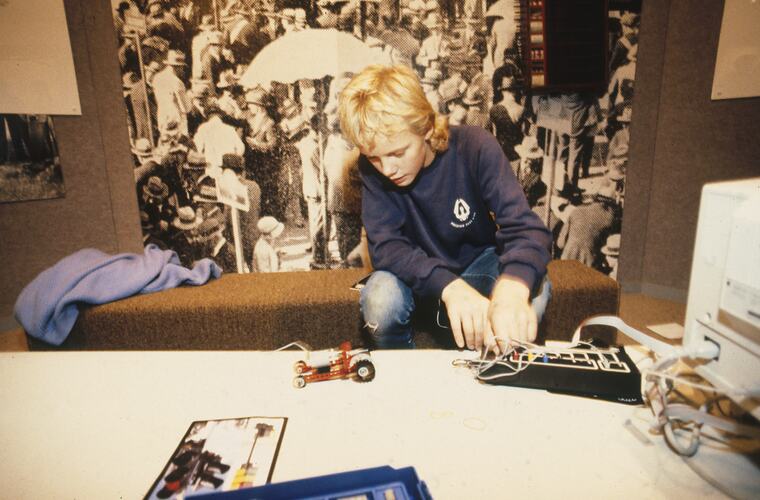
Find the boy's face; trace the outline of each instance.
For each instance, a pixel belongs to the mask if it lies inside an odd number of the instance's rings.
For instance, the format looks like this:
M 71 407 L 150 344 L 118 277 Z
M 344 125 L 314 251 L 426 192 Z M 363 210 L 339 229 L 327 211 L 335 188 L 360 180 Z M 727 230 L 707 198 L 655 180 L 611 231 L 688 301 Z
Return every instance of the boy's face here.
M 401 132 L 390 137 L 378 136 L 372 149 L 361 148 L 361 153 L 365 155 L 372 165 L 382 174 L 398 186 L 403 187 L 408 186 L 413 183 L 421 169 L 429 165 L 433 160 L 435 155 L 427 141 L 432 135 L 432 129 L 423 137 L 408 130 Z

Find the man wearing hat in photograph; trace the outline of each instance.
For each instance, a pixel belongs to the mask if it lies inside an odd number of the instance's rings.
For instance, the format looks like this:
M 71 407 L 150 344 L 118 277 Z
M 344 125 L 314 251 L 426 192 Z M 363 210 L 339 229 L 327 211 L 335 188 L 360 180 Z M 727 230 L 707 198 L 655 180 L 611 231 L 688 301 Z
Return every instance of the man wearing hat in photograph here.
M 184 82 L 179 75 L 183 75 L 186 67 L 184 53 L 171 49 L 167 54 L 165 61 L 166 66 L 153 77 L 153 86 L 157 107 L 157 124 L 159 131 L 163 131 L 170 120 L 174 120 L 179 124 L 179 128 L 182 134 L 188 135 L 187 114 L 190 108 L 190 102 Z
M 489 119 L 491 128 L 510 162 L 518 161 L 518 156 L 523 157 L 516 151 L 516 147 L 523 139 L 524 128 L 526 124 L 524 99 L 517 89 L 517 78 L 519 71 L 514 64 L 508 63 L 496 69 L 492 78 L 492 83 L 495 103 L 489 111 Z
M 356 8 L 356 2 L 349 2 L 349 0 L 317 0 L 317 12 L 316 23 L 319 27 L 324 29 L 333 28 L 344 31 L 350 31 L 353 26 L 353 18 Z
M 131 149 L 132 152 L 136 161 L 135 163 L 136 167 L 144 165 L 147 161 L 153 159 L 153 148 L 149 140 L 141 137 L 136 140 L 133 147 Z
M 640 23 L 640 16 L 632 12 L 626 12 L 620 17 L 620 22 L 622 30 L 622 35 L 616 42 L 610 57 L 610 72 L 611 74 L 630 59 L 629 52 L 632 48 L 638 44 L 638 39 Z
M 178 205 L 189 205 L 193 203 L 193 200 L 198 191 L 198 180 L 205 174 L 207 163 L 204 155 L 194 150 L 189 150 L 186 161 L 182 164 L 180 174 L 180 188 L 177 193 Z
M 169 119 L 162 130 L 159 138 L 159 142 L 156 148 L 156 154 L 162 156 L 171 153 L 181 152 L 186 154 L 193 146 L 188 136 L 181 131 L 179 122 L 175 119 Z
M 284 230 L 284 225 L 275 218 L 271 216 L 265 216 L 260 219 L 257 226 L 260 236 L 256 242 L 253 252 L 252 266 L 251 267 L 253 272 L 276 272 L 280 270 L 279 254 L 276 248 L 276 239 L 281 235 Z
M 152 228 L 151 235 L 157 240 L 161 240 L 161 248 L 167 248 L 167 244 L 166 237 L 169 231 L 171 223 L 176 214 L 169 202 L 169 188 L 160 177 L 154 175 L 148 178 L 148 180 L 142 187 L 142 198 L 141 209 L 147 216 L 147 223 Z
M 625 192 L 625 182 L 627 159 L 620 158 L 611 160 L 608 164 L 609 168 L 606 174 L 606 178 L 614 184 L 615 188 L 615 201 L 622 210 L 624 204 Z
M 220 266 L 224 272 L 237 273 L 237 264 L 235 250 L 233 246 L 224 235 L 225 225 L 225 217 L 222 211 L 217 207 L 200 207 L 198 211 L 202 220 L 198 226 L 191 231 L 191 241 L 193 248 L 193 254 L 196 260 L 202 258 L 210 258 Z
M 278 140 L 276 125 L 268 113 L 269 95 L 260 85 L 246 91 L 245 97 L 247 108 L 245 115 L 245 125 L 244 140 L 246 145 L 245 162 L 249 177 L 257 182 L 261 188 L 261 209 L 264 214 L 282 217 L 282 213 L 278 203 L 278 188 L 280 161 L 276 148 Z
M 438 69 L 429 67 L 424 70 L 424 75 L 420 80 L 424 92 L 433 109 L 438 110 L 440 106 L 440 96 L 438 92 L 438 86 L 443 78 L 443 73 Z
M 619 212 L 617 208 L 615 185 L 608 181 L 601 185 L 590 204 L 578 206 L 569 215 L 567 221 L 563 226 L 557 239 L 557 246 L 562 250 L 561 259 L 578 260 L 591 267 L 598 265 L 600 260 L 597 249 L 601 246 L 601 238 L 605 237 L 614 227 L 619 216 Z
M 303 132 L 309 129 L 309 121 L 299 105 L 296 101 L 286 96 L 278 105 L 278 112 L 280 116 L 279 127 L 285 135 L 287 139 L 296 139 Z
M 217 100 L 218 107 L 226 114 L 228 121 L 234 122 L 242 127 L 244 120 L 244 115 L 243 110 L 239 103 L 242 92 L 242 87 L 238 84 L 238 80 L 232 69 L 227 69 L 221 72 L 217 86 L 221 94 Z
M 608 137 L 612 137 L 622 125 L 620 119 L 627 108 L 631 107 L 634 93 L 635 81 L 637 45 L 632 47 L 628 53 L 629 57 L 633 58 L 625 64 L 620 66 L 611 76 L 606 95 L 600 102 L 608 111 L 606 132 Z M 628 117 L 630 122 L 630 110 Z
M 169 42 L 171 48 L 178 48 L 185 43 L 185 31 L 182 24 L 172 11 L 168 10 L 161 0 L 149 0 L 147 6 L 147 13 L 145 17 L 146 23 L 146 35 L 149 37 L 159 37 Z
M 543 162 L 543 152 L 539 146 L 536 137 L 532 136 L 525 136 L 520 144 L 515 147 L 515 150 L 521 159 L 517 165 L 517 176 L 531 208 L 535 207 L 538 203 L 540 199 L 544 197 L 547 191 L 547 187 L 541 178 Z M 515 165 L 513 162 L 513 169 Z
M 617 118 L 616 123 L 617 127 L 608 145 L 607 164 L 614 158 L 621 159 L 627 159 L 628 149 L 630 141 L 630 124 L 632 112 L 632 107 L 629 105 L 623 108 L 621 113 Z
M 340 130 L 337 108 L 331 109 L 326 118 L 327 132 L 327 139 L 323 151 L 324 167 L 327 183 L 327 198 L 328 226 L 335 227 L 335 235 L 338 245 L 338 252 L 342 267 L 349 267 L 348 257 L 351 252 L 360 243 L 362 226 L 361 217 L 361 180 L 358 169 L 359 150 L 346 140 Z
M 177 215 L 172 222 L 173 233 L 168 246 L 177 253 L 183 265 L 190 268 L 195 260 L 191 242 L 192 236 L 192 231 L 198 227 L 202 221 L 196 214 L 195 210 L 190 206 L 180 206 L 177 210 Z
M 445 61 L 449 55 L 448 44 L 442 33 L 443 24 L 443 20 L 438 12 L 432 12 L 424 21 L 425 26 L 429 29 L 430 35 L 423 40 L 419 51 L 415 57 L 415 61 L 419 70 L 423 71 L 428 68 L 441 69 L 441 61 Z
M 305 225 L 303 209 L 306 203 L 303 199 L 301 155 L 296 145 L 301 135 L 305 135 L 307 128 L 307 123 L 296 102 L 286 97 L 281 102 L 278 111 L 280 116 L 279 127 L 283 134 L 282 139 L 279 144 L 280 180 L 278 184 L 278 194 L 279 200 L 278 205 L 283 209 L 283 220 L 302 229 Z
M 421 22 L 424 22 L 428 16 L 434 13 L 439 9 L 438 2 L 435 0 L 410 0 L 405 8 L 402 9 L 402 15 L 407 14 L 413 16 Z
M 187 116 L 189 137 L 193 137 L 197 131 L 198 127 L 208 119 L 207 109 L 216 103 L 216 93 L 211 82 L 204 80 L 194 80 L 191 82 L 192 88 L 192 92 L 191 107 Z
M 221 173 L 220 169 L 223 155 L 229 153 L 243 155 L 245 147 L 236 130 L 233 126 L 226 124 L 221 118 L 225 115 L 215 104 L 208 107 L 207 112 L 208 120 L 200 125 L 193 139 L 196 149 L 204 155 L 209 165 L 209 172 L 215 176 Z
M 467 108 L 462 101 L 462 99 L 467 88 L 467 83 L 463 78 L 461 73 L 455 73 L 441 83 L 438 90 L 440 107 L 440 113 L 448 115 L 449 125 L 464 125 L 465 120 L 467 113 Z
M 245 140 L 249 147 L 256 151 L 267 152 L 271 152 L 276 145 L 277 140 L 277 136 L 274 122 L 268 113 L 267 109 L 270 103 L 269 94 L 263 87 L 257 85 L 247 91 L 244 96 L 247 108 L 245 115 L 247 125 L 246 136 Z
M 201 60 L 202 56 L 209 44 L 210 40 L 210 35 L 212 31 L 216 31 L 216 27 L 213 21 L 213 16 L 209 14 L 203 14 L 201 20 L 197 27 L 198 32 L 193 38 L 191 45 L 192 79 L 200 79 L 202 71 L 202 64 Z
M 617 279 L 617 274 L 621 235 L 619 234 L 612 234 L 607 237 L 605 245 L 602 247 L 601 252 L 604 255 L 605 259 L 599 269 L 613 279 Z
M 322 100 L 313 80 L 299 80 L 298 85 L 303 114 L 309 125 L 308 132 L 295 143 L 301 157 L 302 189 L 307 208 L 309 235 L 311 240 L 312 258 L 309 266 L 313 269 L 324 269 L 329 268 L 330 255 L 328 246 L 331 224 L 330 215 L 326 208 L 327 201 L 325 197 L 326 187 L 323 169 L 324 163 L 318 143 L 318 137 L 325 141 L 329 135 L 325 129 L 324 120 L 318 120 L 317 117 L 323 109 L 320 104 Z M 318 127 L 323 127 L 322 133 L 318 135 Z
M 209 35 L 207 47 L 201 56 L 201 69 L 200 78 L 212 81 L 216 85 L 218 84 L 221 72 L 227 69 L 235 69 L 230 57 L 226 57 L 223 47 L 223 34 L 219 31 L 212 31 Z
M 573 190 L 583 192 L 579 187 L 579 179 L 588 177 L 595 137 L 598 131 L 603 126 L 602 113 L 597 98 L 587 93 L 567 93 L 558 96 L 563 111 L 570 120 L 570 129 L 569 134 L 561 136 L 559 156 L 566 166 L 565 179 Z
M 462 100 L 463 104 L 467 107 L 467 112 L 464 124 L 489 129 L 490 127 L 490 121 L 489 114 L 484 110 L 486 104 L 488 91 L 487 80 L 483 74 L 480 74 L 475 76 L 469 85 Z
M 229 48 L 231 52 L 238 71 L 242 73 L 259 52 L 263 48 L 273 40 L 266 29 L 267 18 L 257 10 L 247 13 L 243 11 L 237 10 L 234 15 L 234 19 L 230 27 L 228 34 L 228 38 Z

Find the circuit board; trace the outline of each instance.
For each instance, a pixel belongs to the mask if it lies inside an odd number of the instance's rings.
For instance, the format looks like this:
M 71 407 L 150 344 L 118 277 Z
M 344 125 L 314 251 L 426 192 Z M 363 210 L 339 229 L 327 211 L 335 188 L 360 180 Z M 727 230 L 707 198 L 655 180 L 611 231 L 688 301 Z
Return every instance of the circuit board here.
M 640 387 L 641 381 L 640 373 L 622 346 L 602 347 L 588 345 L 569 348 L 552 348 L 540 353 L 519 347 L 499 362 L 480 372 L 478 378 L 486 383 L 541 389 L 554 392 L 597 398 L 629 404 L 642 404 Z

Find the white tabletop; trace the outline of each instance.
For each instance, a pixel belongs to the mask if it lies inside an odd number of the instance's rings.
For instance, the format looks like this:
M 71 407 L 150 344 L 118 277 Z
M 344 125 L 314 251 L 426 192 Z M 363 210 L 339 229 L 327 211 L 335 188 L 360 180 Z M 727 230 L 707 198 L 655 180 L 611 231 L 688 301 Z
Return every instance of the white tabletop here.
M 646 409 L 535 390 L 481 384 L 465 369 L 450 365 L 461 353 L 443 351 L 373 352 L 378 376 L 366 385 L 348 380 L 313 383 L 300 390 L 292 387 L 292 363 L 303 356 L 297 352 L 198 352 L 0 353 L 0 454 L 0 498 L 141 498 L 156 479 L 192 421 L 251 416 L 289 417 L 272 481 L 280 481 L 382 465 L 414 466 L 435 498 L 497 498 L 526 495 L 536 498 L 615 498 L 720 497 L 719 493 L 694 473 L 655 436 L 648 436 L 648 445 L 624 426 L 627 419 L 640 422 L 650 417 Z

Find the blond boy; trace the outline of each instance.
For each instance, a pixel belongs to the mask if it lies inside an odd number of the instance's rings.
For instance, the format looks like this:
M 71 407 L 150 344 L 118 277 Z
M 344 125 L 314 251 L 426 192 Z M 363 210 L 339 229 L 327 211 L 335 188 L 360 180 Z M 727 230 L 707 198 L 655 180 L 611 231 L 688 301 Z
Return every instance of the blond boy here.
M 412 70 L 404 66 L 370 66 L 354 77 L 340 95 L 339 110 L 342 132 L 361 152 L 359 166 L 363 184 L 362 220 L 368 236 L 370 255 L 375 270 L 362 291 L 360 303 L 366 327 L 378 348 L 414 347 L 411 317 L 418 305 L 429 300 L 437 304 L 439 325 L 447 318 L 456 346 L 477 350 L 485 344 L 498 351 L 494 338 L 534 341 L 537 325 L 550 297 L 550 284 L 545 279 L 552 235 L 530 209 L 511 168 L 494 136 L 478 127 L 449 127 L 447 118 L 434 112 Z

